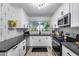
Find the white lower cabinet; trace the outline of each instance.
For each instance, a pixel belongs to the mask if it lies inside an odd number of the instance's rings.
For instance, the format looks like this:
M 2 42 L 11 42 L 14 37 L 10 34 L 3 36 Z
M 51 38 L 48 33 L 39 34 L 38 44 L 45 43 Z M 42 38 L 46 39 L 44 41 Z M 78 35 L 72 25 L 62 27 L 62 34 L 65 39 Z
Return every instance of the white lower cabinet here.
M 13 47 L 9 50 L 5 52 L 0 52 L 0 56 L 24 56 L 26 52 L 26 40 L 25 38 L 22 42 Z
M 30 36 L 30 46 L 39 46 L 38 42 L 39 44 L 39 40 L 36 38 L 38 37 Z
M 21 42 L 20 45 L 20 56 L 24 56 L 26 52 L 26 40 L 25 40 Z
M 52 46 L 52 41 L 50 36 L 30 36 L 30 46 Z
M 19 44 L 15 46 L 6 53 L 7 56 L 19 56 Z
M 73 52 L 69 49 L 62 45 L 62 56 L 79 56 Z

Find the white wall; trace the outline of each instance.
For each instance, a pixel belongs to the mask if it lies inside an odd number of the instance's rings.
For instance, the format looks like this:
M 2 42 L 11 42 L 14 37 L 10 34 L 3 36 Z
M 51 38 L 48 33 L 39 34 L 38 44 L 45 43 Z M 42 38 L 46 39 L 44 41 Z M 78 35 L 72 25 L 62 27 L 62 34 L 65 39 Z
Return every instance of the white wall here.
M 17 8 L 17 15 L 19 15 L 17 21 L 17 29 L 18 27 L 23 28 L 24 26 L 25 24 L 26 26 L 26 28 L 29 22 L 28 21 L 28 17 L 24 10 L 22 9 L 24 8 Z
M 24 24 L 28 24 L 28 18 L 27 14 L 25 14 L 24 10 L 21 8 L 15 8 L 13 7 L 9 4 L 4 3 L 2 9 L 3 7 L 2 11 L 2 15 L 1 13 L 2 17 L 2 21 L 3 19 L 2 24 L 3 22 L 2 27 L 3 27 L 2 30 L 3 28 L 2 35 L 2 39 L 0 39 L 0 41 L 8 40 L 9 39 L 23 34 L 23 31 L 20 31 L 16 30 L 16 28 L 10 30 L 9 28 L 8 30 L 8 20 L 13 19 L 14 19 L 18 22 L 16 24 L 18 28 L 22 28 L 23 24 L 26 23 Z M 6 14 L 6 15 L 5 16 L 5 14 Z M 23 22 L 24 22 L 25 23 L 23 23 Z
M 51 20 L 51 17 L 29 17 L 29 21 L 47 21 L 49 24 Z
M 48 21 L 48 23 L 51 19 L 51 17 L 29 17 L 29 21 Z
M 1 17 L 0 15 L 0 39 L 2 39 L 2 33 L 1 30 L 2 32 L 1 26 L 2 28 L 1 24 L 2 26 L 1 22 L 2 24 Z M 1 10 L 1 3 L 0 5 L 0 12 Z M 1 11 L 0 14 L 1 16 Z
M 22 17 L 23 21 L 22 19 L 22 25 L 27 25 L 25 26 L 26 28 L 29 23 L 28 20 L 29 19 L 27 15 L 23 9 L 22 11 Z
M 27 14 L 25 14 L 24 10 L 21 8 L 16 8 L 16 12 L 18 12 L 16 14 L 17 26 L 16 28 L 24 28 L 24 24 L 25 24 L 27 28 L 28 22 L 28 18 Z M 19 31 L 15 29 L 13 30 L 9 30 L 7 38 L 10 39 L 8 38 L 12 38 L 23 34 L 23 31 Z M 12 35 L 12 33 L 13 33 L 13 34 Z
M 15 8 L 16 10 L 16 14 L 17 26 L 16 28 L 24 28 L 24 24 L 25 24 L 27 28 L 28 22 L 28 17 L 24 10 L 21 8 Z M 9 33 L 8 38 L 10 38 L 24 34 L 23 33 L 23 31 L 19 31 L 15 29 L 11 31 L 10 29 L 9 31 L 8 35 Z M 13 33 L 13 34 L 12 35 L 12 33 Z

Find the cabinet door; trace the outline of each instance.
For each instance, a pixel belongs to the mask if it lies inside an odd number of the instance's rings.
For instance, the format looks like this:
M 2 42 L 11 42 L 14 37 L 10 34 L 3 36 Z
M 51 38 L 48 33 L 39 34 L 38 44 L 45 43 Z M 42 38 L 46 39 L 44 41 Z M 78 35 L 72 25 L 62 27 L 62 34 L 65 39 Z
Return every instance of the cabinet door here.
M 30 38 L 30 46 L 32 46 L 32 40 L 33 40 L 31 35 Z
M 23 43 L 23 55 L 25 55 L 26 51 L 26 38 Z
M 30 38 L 26 39 L 26 46 L 29 47 L 30 45 Z
M 47 46 L 45 47 L 50 46 L 52 45 L 52 42 L 50 36 L 40 36 L 39 46 Z
M 20 56 L 23 56 L 23 45 L 21 41 L 20 46 L 19 50 L 20 48 Z
M 69 49 L 64 46 L 62 46 L 62 56 L 77 56 L 77 54 L 76 54 Z
M 33 44 L 32 42 L 33 40 L 32 36 L 30 36 L 30 46 L 34 45 Z
M 7 52 L 7 56 L 19 56 L 19 45 L 17 45 L 11 49 Z
M 63 6 L 63 13 L 64 11 L 63 15 L 65 15 L 69 13 L 71 11 L 69 10 L 70 6 L 69 3 L 64 3 Z
M 66 50 L 64 46 L 62 46 L 62 56 L 68 56 L 67 52 L 68 52 L 67 48 Z
M 71 10 L 70 8 L 71 14 L 71 27 L 79 27 L 79 6 L 78 8 L 79 4 L 79 3 L 72 3 L 70 4 Z
M 39 36 L 34 36 L 33 41 L 34 46 L 40 46 L 40 43 L 41 41 Z
M 38 36 L 40 37 L 36 39 L 38 39 L 38 46 L 45 46 L 45 44 L 43 43 L 45 43 L 44 40 L 45 42 L 45 38 L 42 36 Z
M 20 56 L 24 56 L 26 52 L 26 40 L 22 41 L 20 44 L 20 49 L 19 47 L 20 51 Z
M 40 36 L 39 43 L 40 46 L 47 46 L 47 41 L 46 36 Z
M 48 36 L 47 35 L 47 40 L 46 41 L 48 46 L 52 47 L 52 37 Z
M 39 38 L 36 37 L 38 36 L 31 36 L 30 39 L 30 46 L 39 46 Z
M 70 12 L 69 8 L 70 10 L 70 4 L 68 3 L 63 3 L 58 9 L 58 18 L 60 18 L 64 15 L 68 14 Z

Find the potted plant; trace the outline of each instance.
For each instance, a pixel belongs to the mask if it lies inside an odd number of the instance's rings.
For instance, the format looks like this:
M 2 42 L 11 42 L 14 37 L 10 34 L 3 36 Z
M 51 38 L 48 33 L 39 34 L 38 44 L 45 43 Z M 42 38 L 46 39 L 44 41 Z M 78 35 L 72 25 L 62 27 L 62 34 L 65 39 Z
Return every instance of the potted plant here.
M 11 27 L 16 27 L 16 20 L 12 19 L 10 20 L 8 20 L 8 26 Z

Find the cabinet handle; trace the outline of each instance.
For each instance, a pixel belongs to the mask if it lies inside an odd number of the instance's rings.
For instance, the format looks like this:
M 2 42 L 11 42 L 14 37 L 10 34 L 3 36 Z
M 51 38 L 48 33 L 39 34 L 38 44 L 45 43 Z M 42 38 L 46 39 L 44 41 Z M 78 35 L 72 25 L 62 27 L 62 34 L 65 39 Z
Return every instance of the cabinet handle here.
M 23 46 L 23 51 L 25 48 L 25 46 Z
M 40 39 L 39 42 L 41 41 Z
M 71 54 L 67 52 L 68 55 L 71 56 Z
M 26 42 L 23 42 L 24 45 Z
M 15 49 L 18 47 L 16 46 L 14 47 L 12 48 Z

